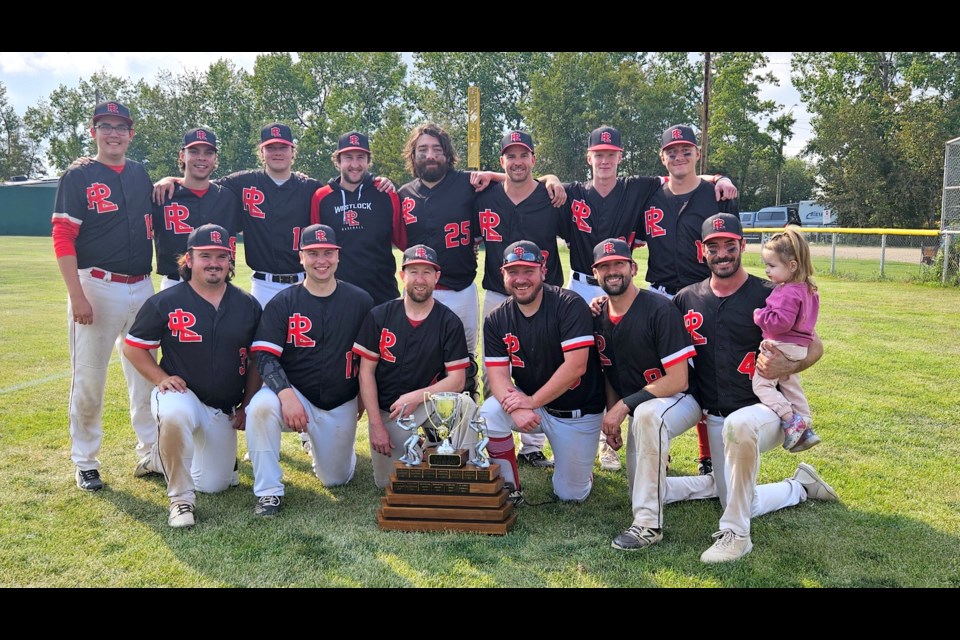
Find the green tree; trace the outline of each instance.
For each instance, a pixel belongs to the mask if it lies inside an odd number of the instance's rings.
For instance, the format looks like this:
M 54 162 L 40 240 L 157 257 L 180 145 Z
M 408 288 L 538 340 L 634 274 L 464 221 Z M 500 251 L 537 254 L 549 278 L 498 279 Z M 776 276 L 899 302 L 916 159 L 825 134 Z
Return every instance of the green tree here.
M 16 113 L 13 107 L 7 102 L 7 90 L 4 84 L 0 81 L 0 180 L 19 175 L 30 177 L 36 177 L 41 174 L 43 168 L 41 160 L 36 154 L 37 144 L 27 136 L 22 120 Z

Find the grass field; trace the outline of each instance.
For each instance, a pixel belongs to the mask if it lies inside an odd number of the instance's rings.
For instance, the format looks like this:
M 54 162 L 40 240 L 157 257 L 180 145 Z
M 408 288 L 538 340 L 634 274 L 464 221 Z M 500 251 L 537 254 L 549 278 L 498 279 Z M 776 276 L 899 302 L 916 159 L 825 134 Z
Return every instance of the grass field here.
M 325 490 L 312 475 L 295 435 L 284 436 L 282 458 L 288 494 L 280 517 L 266 521 L 254 517 L 250 463 L 241 464 L 241 485 L 220 494 L 198 496 L 198 525 L 192 530 L 172 530 L 166 525 L 167 501 L 163 479 L 134 479 L 134 440 L 119 363 L 111 365 L 104 416 L 103 491 L 87 495 L 74 487 L 66 414 L 69 385 L 65 293 L 48 238 L 0 237 L 0 475 L 0 550 L 0 587 L 698 587 L 960 587 L 960 403 L 956 386 L 960 375 L 960 290 L 926 285 L 820 278 L 821 316 L 818 328 L 827 349 L 823 361 L 802 376 L 824 444 L 795 457 L 779 449 L 763 455 L 760 482 L 776 481 L 792 474 L 800 459 L 812 463 L 840 494 L 841 504 L 809 502 L 753 520 L 754 552 L 731 565 L 702 565 L 698 556 L 709 546 L 721 512 L 716 500 L 668 506 L 664 541 L 645 552 L 627 553 L 610 549 L 610 540 L 631 521 L 625 474 L 597 471 L 593 494 L 583 505 L 552 502 L 548 471 L 521 468 L 529 505 L 521 506 L 517 523 L 507 536 L 383 532 L 375 525 L 380 493 L 373 485 L 365 423 L 358 430 L 356 478 L 347 486 Z M 695 474 L 695 436 L 690 432 L 674 441 L 672 474 Z M 745 262 L 760 276 L 754 243 Z M 249 270 L 242 266 L 236 282 L 247 289 Z

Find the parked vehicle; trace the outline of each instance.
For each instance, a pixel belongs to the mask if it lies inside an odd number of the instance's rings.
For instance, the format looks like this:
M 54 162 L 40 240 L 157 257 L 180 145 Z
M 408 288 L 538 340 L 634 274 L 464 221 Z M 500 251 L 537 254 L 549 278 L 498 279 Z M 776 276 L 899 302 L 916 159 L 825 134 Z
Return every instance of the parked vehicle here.
M 754 227 L 754 223 L 756 212 L 752 211 L 741 211 L 739 215 L 745 239 L 749 241 L 758 241 L 760 238 L 759 234 L 751 233 L 748 231 Z

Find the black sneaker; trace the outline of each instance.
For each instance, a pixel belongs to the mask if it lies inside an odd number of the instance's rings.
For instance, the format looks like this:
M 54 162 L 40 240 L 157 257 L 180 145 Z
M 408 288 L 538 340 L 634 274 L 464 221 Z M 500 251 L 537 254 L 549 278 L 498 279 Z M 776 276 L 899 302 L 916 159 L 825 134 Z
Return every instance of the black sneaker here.
M 525 500 L 524 495 L 522 490 L 517 490 L 513 485 L 509 483 L 505 483 L 504 487 L 509 493 L 508 497 L 508 501 L 512 503 L 517 507 L 523 504 Z
M 99 471 L 95 469 L 87 470 L 81 470 L 77 468 L 75 476 L 77 486 L 82 490 L 91 492 L 101 490 L 104 485 L 100 477 Z
M 281 496 L 261 496 L 257 498 L 256 507 L 255 505 L 254 514 L 263 517 L 269 517 L 277 515 L 280 509 L 281 503 Z
M 554 466 L 554 460 L 546 458 L 542 451 L 535 451 L 527 454 L 520 454 L 517 456 L 518 462 L 525 463 L 538 468 L 549 468 Z
M 702 476 L 711 474 L 713 470 L 712 463 L 712 459 L 709 457 L 705 457 L 697 460 L 698 464 L 698 474 Z
M 652 545 L 662 540 L 662 533 L 660 529 L 654 529 L 633 524 L 629 528 L 619 535 L 612 541 L 611 546 L 616 549 L 629 551 L 638 550 Z

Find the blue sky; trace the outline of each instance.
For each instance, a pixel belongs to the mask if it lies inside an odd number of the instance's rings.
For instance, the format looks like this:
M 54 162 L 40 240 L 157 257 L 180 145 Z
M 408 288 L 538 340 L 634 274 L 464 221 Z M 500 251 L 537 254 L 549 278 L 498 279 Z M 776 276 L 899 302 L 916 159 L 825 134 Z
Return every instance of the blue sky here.
M 176 73 L 192 70 L 201 71 L 220 58 L 229 58 L 237 65 L 251 71 L 258 52 L 0 52 L 0 78 L 7 90 L 7 100 L 19 115 L 45 97 L 62 84 L 68 87 L 76 86 L 81 78 L 89 78 L 94 72 L 104 69 L 117 76 L 154 81 L 159 70 L 166 70 Z M 811 135 L 809 117 L 790 81 L 790 52 L 768 52 L 769 68 L 780 81 L 780 87 L 766 86 L 761 91 L 762 99 L 773 99 L 788 109 L 792 107 L 797 122 L 794 128 L 795 135 L 786 145 L 785 152 L 787 156 L 797 155 Z

